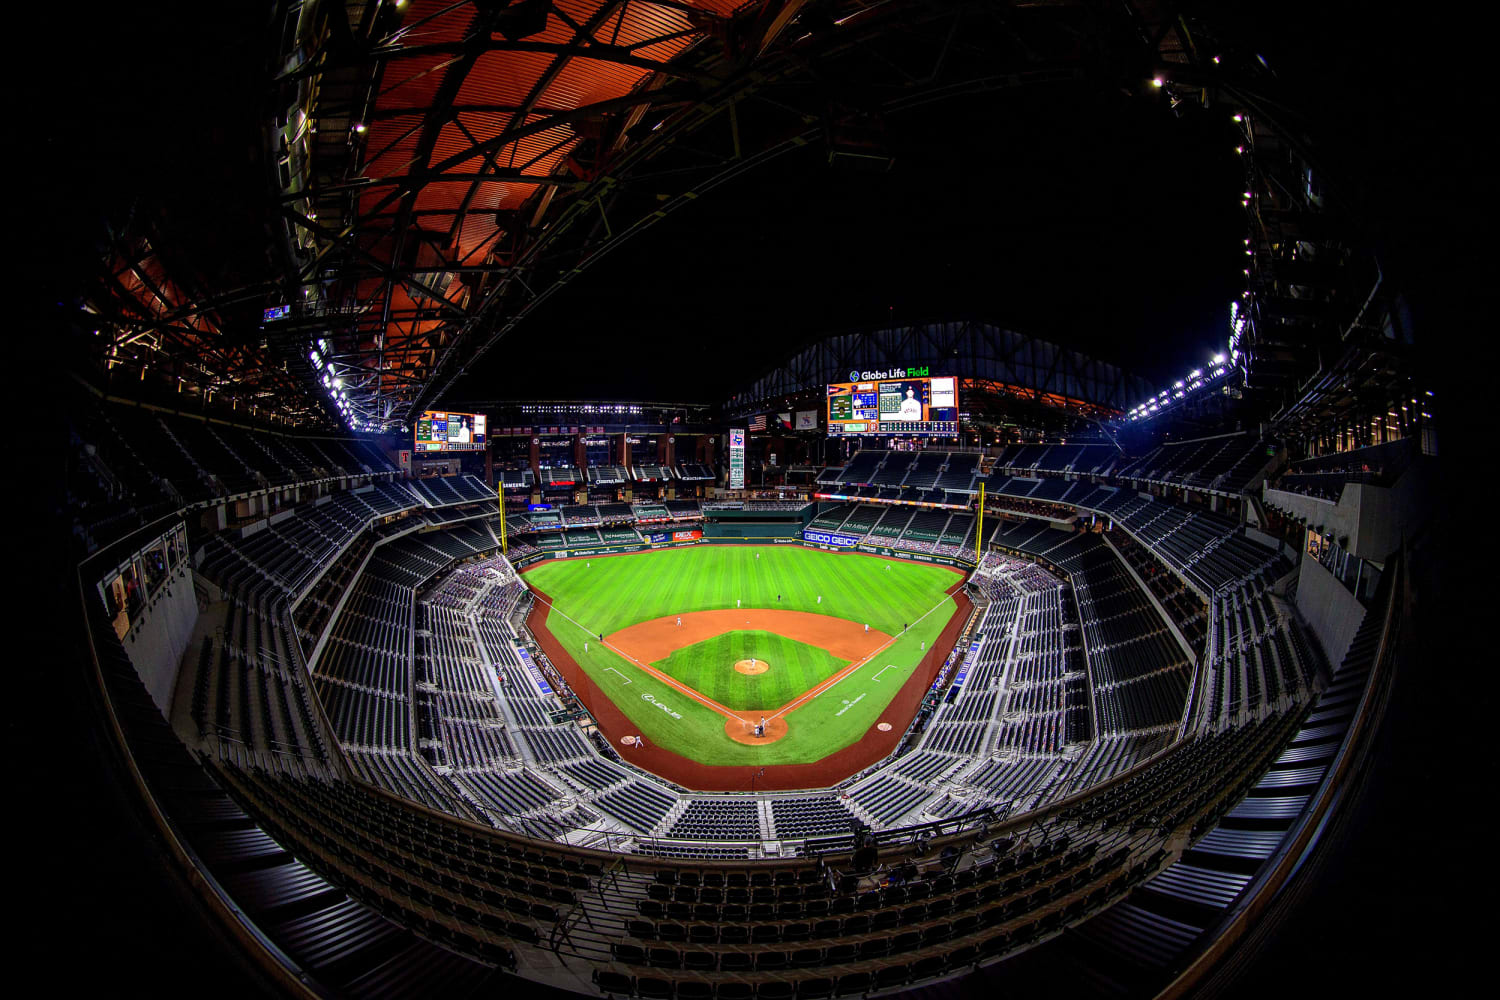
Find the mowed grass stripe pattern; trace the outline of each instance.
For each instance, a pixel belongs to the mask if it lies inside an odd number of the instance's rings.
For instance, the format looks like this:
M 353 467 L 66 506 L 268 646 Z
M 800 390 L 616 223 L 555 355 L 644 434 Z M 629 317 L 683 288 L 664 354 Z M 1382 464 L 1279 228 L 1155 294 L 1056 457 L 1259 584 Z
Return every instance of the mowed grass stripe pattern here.
M 607 634 L 644 620 L 693 611 L 736 607 L 782 608 L 819 613 L 863 623 L 892 635 L 930 609 L 960 577 L 939 566 L 786 546 L 695 546 L 588 560 L 566 559 L 547 562 L 527 572 L 527 580 L 549 595 L 558 608 L 594 632 Z
M 743 630 L 724 634 L 676 651 L 653 666 L 730 709 L 768 712 L 780 707 L 834 674 L 849 663 L 821 649 L 769 632 L 758 630 Z M 755 659 L 769 665 L 765 673 L 745 674 L 734 668 L 737 661 Z
M 525 573 L 528 582 L 549 595 L 557 610 L 577 620 L 582 627 L 555 613 L 548 616 L 549 631 L 650 742 L 708 765 L 769 765 L 814 762 L 853 743 L 868 731 L 924 655 L 923 642 L 931 646 L 957 608 L 944 594 L 960 578 L 954 572 L 932 565 L 787 546 L 697 547 L 592 559 L 565 559 L 541 564 Z M 781 607 L 843 617 L 893 634 L 938 605 L 937 609 L 853 675 L 787 715 L 791 730 L 786 738 L 760 747 L 738 744 L 725 735 L 725 717 L 657 679 L 597 641 L 597 637 L 644 620 L 690 611 L 732 607 L 737 596 L 749 607 L 777 607 L 776 594 L 782 594 Z M 891 719 L 893 725 L 904 727 L 910 719 Z M 874 679 L 887 664 L 895 666 Z

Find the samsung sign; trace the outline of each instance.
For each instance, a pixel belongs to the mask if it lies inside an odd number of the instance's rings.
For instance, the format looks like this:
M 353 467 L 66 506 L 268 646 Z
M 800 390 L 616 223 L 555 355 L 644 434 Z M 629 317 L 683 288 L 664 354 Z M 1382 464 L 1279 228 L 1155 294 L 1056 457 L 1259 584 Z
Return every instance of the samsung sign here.
M 887 370 L 868 370 L 862 371 L 852 370 L 849 374 L 849 381 L 853 382 L 895 379 L 928 377 L 930 372 L 930 366 L 915 366 L 908 368 L 898 367 Z

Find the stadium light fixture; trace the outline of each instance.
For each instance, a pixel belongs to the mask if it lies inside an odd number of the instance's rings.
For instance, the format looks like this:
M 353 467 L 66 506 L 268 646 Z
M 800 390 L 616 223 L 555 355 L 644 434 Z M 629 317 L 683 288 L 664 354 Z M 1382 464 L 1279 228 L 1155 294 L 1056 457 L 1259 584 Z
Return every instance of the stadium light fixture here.
M 1237 112 L 1233 117 L 1234 122 L 1238 123 L 1243 121 L 1243 115 Z
M 1160 89 L 1164 84 L 1164 79 L 1160 76 L 1152 78 L 1151 85 L 1155 88 Z
M 353 131 L 357 133 L 364 133 L 366 130 L 366 126 L 362 123 L 355 123 L 353 127 Z
M 1226 357 L 1221 353 L 1216 353 L 1213 357 L 1213 363 L 1216 365 L 1222 365 Z
M 1189 378 L 1194 379 L 1198 379 L 1201 375 L 1201 370 L 1195 370 L 1194 370 L 1189 373 Z

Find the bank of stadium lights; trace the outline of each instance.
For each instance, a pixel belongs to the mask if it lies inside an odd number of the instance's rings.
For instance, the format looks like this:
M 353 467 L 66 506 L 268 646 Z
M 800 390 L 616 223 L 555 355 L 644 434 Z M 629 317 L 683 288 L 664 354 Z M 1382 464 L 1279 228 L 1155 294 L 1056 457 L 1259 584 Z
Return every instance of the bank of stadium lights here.
M 1132 422 L 1148 417 L 1171 405 L 1175 401 L 1184 400 L 1188 394 L 1196 391 L 1229 373 L 1225 353 L 1215 353 L 1212 357 L 1212 367 L 1194 369 L 1183 379 L 1174 381 L 1170 388 L 1162 390 L 1153 398 L 1127 411 L 1127 419 Z

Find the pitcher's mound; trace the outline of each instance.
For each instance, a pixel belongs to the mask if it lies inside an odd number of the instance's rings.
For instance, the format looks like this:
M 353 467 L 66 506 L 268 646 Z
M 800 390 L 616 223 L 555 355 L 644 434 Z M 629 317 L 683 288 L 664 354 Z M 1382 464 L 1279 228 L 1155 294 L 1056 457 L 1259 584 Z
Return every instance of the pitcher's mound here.
M 788 731 L 787 721 L 782 717 L 767 719 L 764 736 L 755 736 L 755 726 L 758 721 L 758 717 L 749 722 L 743 722 L 737 718 L 729 718 L 726 723 L 726 734 L 736 742 L 749 745 L 758 745 L 772 743 L 784 737 Z
M 744 659 L 736 662 L 735 666 L 735 670 L 743 674 L 754 675 L 765 673 L 769 668 L 768 662 L 755 659 Z

